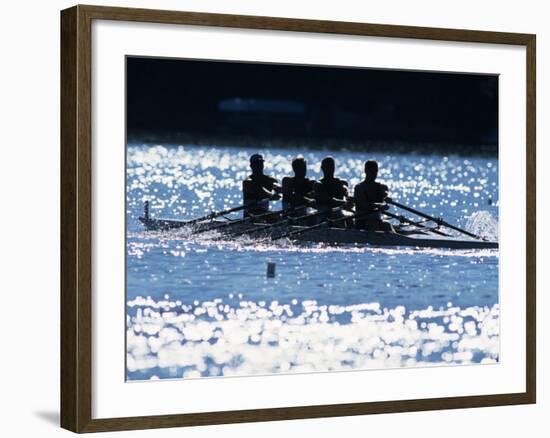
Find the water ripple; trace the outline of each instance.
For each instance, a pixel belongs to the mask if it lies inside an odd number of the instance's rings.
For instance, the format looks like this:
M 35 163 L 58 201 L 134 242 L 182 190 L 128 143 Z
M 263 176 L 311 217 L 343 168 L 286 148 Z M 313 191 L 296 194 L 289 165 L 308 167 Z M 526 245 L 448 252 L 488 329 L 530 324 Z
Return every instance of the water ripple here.
M 320 179 L 320 162 L 326 151 L 276 149 L 261 150 L 185 145 L 132 145 L 127 147 L 127 250 L 126 254 L 127 346 L 127 375 L 130 380 L 204 377 L 444 365 L 497 362 L 499 358 L 499 338 L 498 251 L 395 248 L 299 243 L 286 240 L 260 243 L 245 236 L 230 240 L 217 233 L 191 234 L 189 228 L 163 233 L 145 232 L 139 220 L 145 199 L 150 201 L 152 216 L 188 220 L 208 213 L 241 204 L 241 181 L 249 174 L 248 157 L 256 151 L 265 155 L 267 173 L 280 179 L 291 172 L 291 160 L 298 152 L 307 159 L 309 177 Z M 498 237 L 498 161 L 493 159 L 396 154 L 392 155 L 341 151 L 333 153 L 337 164 L 337 176 L 348 180 L 351 188 L 362 179 L 362 161 L 373 158 L 380 162 L 380 180 L 389 186 L 393 199 L 489 237 Z M 276 277 L 266 278 L 266 262 L 276 263 Z M 273 203 L 273 209 L 281 209 L 280 203 Z
M 447 309 L 436 311 L 432 308 L 410 311 L 403 306 L 383 309 L 377 302 L 342 306 L 338 305 L 319 305 L 315 300 L 289 303 L 241 301 L 236 306 L 221 299 L 186 304 L 168 299 L 157 301 L 140 297 L 128 302 L 129 314 L 127 321 L 127 366 L 129 379 L 156 378 L 227 376 L 391 368 L 479 363 L 494 363 L 498 361 L 499 341 L 498 319 L 500 306 L 460 308 L 449 303 Z

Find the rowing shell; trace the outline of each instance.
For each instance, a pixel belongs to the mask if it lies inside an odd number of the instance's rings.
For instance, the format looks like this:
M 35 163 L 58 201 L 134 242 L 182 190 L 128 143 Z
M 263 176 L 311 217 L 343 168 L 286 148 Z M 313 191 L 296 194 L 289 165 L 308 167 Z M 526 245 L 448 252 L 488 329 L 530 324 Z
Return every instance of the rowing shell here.
M 345 244 L 360 246 L 366 245 L 384 247 L 402 247 L 464 249 L 498 249 L 498 242 L 472 239 L 459 239 L 452 237 L 445 237 L 426 230 L 417 230 L 395 233 L 362 230 L 347 228 L 337 228 L 326 226 L 294 235 L 291 239 L 299 241 L 324 243 L 332 245 Z M 267 237 L 280 235 L 284 233 L 304 230 L 308 227 L 292 225 L 281 226 L 265 229 L 265 223 L 244 223 L 240 222 L 233 224 L 223 221 L 212 221 L 193 225 L 194 230 L 213 230 L 222 225 L 219 232 L 229 235 L 244 232 L 255 237 Z M 186 227 L 186 222 L 166 219 L 155 219 L 148 217 L 139 218 L 148 231 L 164 231 Z M 255 228 L 263 230 L 255 232 Z

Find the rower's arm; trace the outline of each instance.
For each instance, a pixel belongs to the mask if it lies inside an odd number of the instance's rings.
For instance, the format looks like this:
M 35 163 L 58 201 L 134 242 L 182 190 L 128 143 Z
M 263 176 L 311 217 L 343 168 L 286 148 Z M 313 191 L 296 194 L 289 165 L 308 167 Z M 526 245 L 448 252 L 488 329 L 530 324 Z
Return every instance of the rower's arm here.
M 347 182 L 344 181 L 344 185 L 342 187 L 341 193 L 341 197 L 342 199 L 346 199 L 348 197 L 349 193 L 347 186 Z
M 277 200 L 281 199 L 282 189 L 281 185 L 279 185 L 277 180 L 273 177 L 272 180 L 271 191 L 268 190 L 270 197 L 271 200 Z
M 297 194 L 295 193 L 291 178 L 284 177 L 282 181 L 282 188 L 283 200 L 287 201 L 295 206 L 304 205 L 311 205 L 314 201 L 312 198 L 314 192 L 310 192 L 304 195 Z
M 321 184 L 322 183 L 316 182 L 314 186 L 314 190 L 313 191 L 315 200 L 319 202 L 320 204 L 325 205 L 329 203 L 330 199 L 330 198 L 323 189 L 323 188 Z
M 245 197 L 249 199 L 254 199 L 258 200 L 271 198 L 273 195 L 272 193 L 263 187 L 249 180 L 244 180 L 242 186 Z
M 291 196 L 292 198 L 293 190 L 290 178 L 285 177 L 284 179 L 283 177 L 281 191 L 284 197 L 287 198 L 287 196 L 290 200 Z
M 374 202 L 370 200 L 366 193 L 366 189 L 359 185 L 354 188 L 354 199 L 355 203 L 356 211 L 368 212 L 375 211 L 377 208 Z
M 324 205 L 328 205 L 332 207 L 342 206 L 347 202 L 343 199 L 334 198 L 323 189 L 322 184 L 317 183 L 314 187 L 313 197 L 319 204 Z
M 389 205 L 385 202 L 380 202 L 382 203 L 372 203 L 375 210 L 380 211 L 385 211 L 389 209 Z
M 282 185 L 281 190 L 283 199 L 283 203 L 287 203 L 294 204 L 294 193 L 293 186 L 291 178 L 287 177 L 285 177 L 282 181 Z
M 353 210 L 355 206 L 355 198 L 352 196 L 346 196 L 345 201 L 344 207 L 343 208 L 349 211 L 353 211 Z
M 356 209 L 359 211 L 375 212 L 376 211 L 386 211 L 389 207 L 385 201 L 388 194 L 388 187 L 380 183 L 374 192 L 369 194 L 369 189 L 362 187 L 359 185 L 355 187 L 354 194 Z M 372 192 L 373 188 L 371 186 L 370 191 Z

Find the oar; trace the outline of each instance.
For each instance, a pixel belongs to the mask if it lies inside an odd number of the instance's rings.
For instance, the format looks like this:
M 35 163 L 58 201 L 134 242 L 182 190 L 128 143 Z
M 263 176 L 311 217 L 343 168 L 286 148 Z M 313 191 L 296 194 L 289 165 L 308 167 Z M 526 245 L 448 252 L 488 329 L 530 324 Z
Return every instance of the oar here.
M 270 224 L 266 224 L 262 226 L 256 227 L 252 227 L 237 233 L 232 234 L 233 237 L 238 237 L 242 235 L 263 231 L 272 228 L 284 225 L 290 222 L 295 223 L 305 219 L 312 218 L 328 212 L 326 211 L 317 211 L 317 212 L 296 217 L 289 217 L 286 219 Z M 289 214 L 293 211 L 306 207 L 305 205 L 302 206 L 292 207 L 280 212 Z M 342 208 L 340 206 L 338 209 L 332 211 L 337 211 Z
M 486 240 L 481 237 L 460 228 L 448 223 L 440 218 L 436 218 L 419 211 L 412 208 L 389 199 L 386 199 L 386 202 L 397 207 L 410 212 L 424 218 L 432 221 L 439 225 L 441 225 L 459 232 L 471 237 L 481 240 Z
M 181 226 L 191 225 L 208 220 L 214 219 L 214 218 L 235 212 L 237 212 L 257 205 L 257 201 L 228 209 L 221 211 L 215 212 L 211 212 L 210 214 L 194 219 L 187 221 L 182 221 Z M 150 218 L 149 211 L 149 201 L 145 201 L 144 206 L 144 219 L 148 220 Z
M 405 223 L 416 226 L 423 229 L 427 229 L 436 234 L 443 236 L 449 237 L 449 235 L 445 233 L 427 226 L 419 222 L 416 222 L 406 218 L 404 216 L 398 215 L 396 215 L 385 211 L 381 213 L 389 217 L 397 220 L 401 223 Z
M 191 234 L 197 234 L 210 231 L 218 230 L 238 224 L 244 223 L 255 220 L 264 218 L 278 214 L 282 213 L 286 210 L 278 210 L 256 215 L 250 215 L 244 218 L 235 220 L 229 220 L 218 225 L 208 228 L 194 230 Z
M 183 224 L 190 225 L 208 220 L 211 220 L 217 217 L 236 212 L 255 206 L 257 202 L 250 203 L 235 207 L 221 211 L 215 212 L 211 212 L 210 214 L 188 221 Z
M 333 224 L 345 220 L 349 220 L 363 217 L 366 214 L 357 214 L 350 216 L 344 216 L 340 218 L 334 219 L 328 219 L 324 220 L 319 223 L 305 228 L 300 230 L 292 231 L 283 234 L 278 236 L 272 236 L 271 239 L 272 241 L 277 240 L 282 238 L 291 237 L 305 233 L 318 228 L 327 224 Z M 342 209 L 344 207 L 338 207 L 332 210 L 334 212 Z

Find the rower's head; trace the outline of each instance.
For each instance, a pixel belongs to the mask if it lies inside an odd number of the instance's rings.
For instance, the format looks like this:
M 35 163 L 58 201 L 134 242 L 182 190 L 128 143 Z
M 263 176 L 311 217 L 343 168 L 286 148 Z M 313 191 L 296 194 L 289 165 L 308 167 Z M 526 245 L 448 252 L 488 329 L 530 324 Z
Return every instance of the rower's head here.
M 365 162 L 364 167 L 366 179 L 368 181 L 375 181 L 377 177 L 378 171 L 378 163 L 374 160 L 369 160 Z
M 328 177 L 333 177 L 335 172 L 335 161 L 333 157 L 329 156 L 326 156 L 321 162 L 321 169 L 323 173 L 325 178 Z
M 292 168 L 296 177 L 300 178 L 304 178 L 306 176 L 307 170 L 307 164 L 306 160 L 302 157 L 298 157 L 292 160 Z
M 249 158 L 250 164 L 250 169 L 251 167 L 253 173 L 256 174 L 262 174 L 264 169 L 264 160 L 262 155 L 260 154 L 254 154 Z

